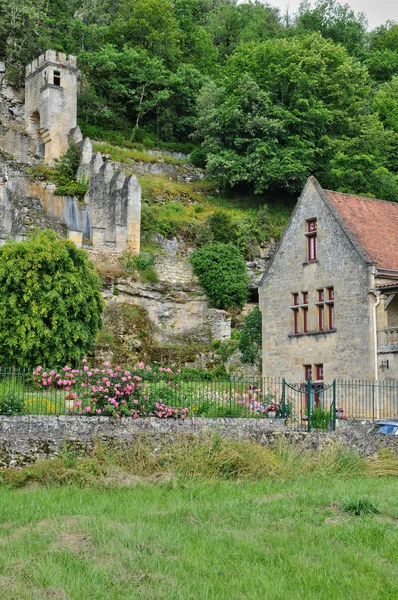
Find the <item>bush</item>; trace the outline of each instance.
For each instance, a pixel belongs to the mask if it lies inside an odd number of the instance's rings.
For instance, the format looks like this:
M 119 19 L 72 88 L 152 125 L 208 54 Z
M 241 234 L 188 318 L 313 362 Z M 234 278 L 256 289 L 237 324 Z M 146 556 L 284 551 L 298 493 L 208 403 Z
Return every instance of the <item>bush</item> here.
M 261 354 L 262 342 L 262 316 L 258 307 L 255 307 L 247 316 L 245 320 L 244 327 L 239 340 L 238 347 L 242 355 L 242 363 L 249 363 L 253 364 L 259 362 Z
M 207 155 L 205 151 L 200 148 L 197 148 L 191 152 L 190 157 L 190 161 L 193 166 L 204 169 L 206 166 Z
M 31 177 L 44 180 L 51 181 L 57 185 L 56 193 L 60 195 L 71 196 L 75 196 L 82 200 L 89 187 L 89 182 L 84 179 L 80 181 L 76 179 L 78 169 L 80 160 L 80 146 L 73 140 L 72 140 L 67 151 L 63 155 L 54 168 L 44 164 L 38 164 L 26 170 Z
M 220 211 L 216 211 L 208 217 L 208 223 L 212 233 L 215 242 L 221 242 L 225 244 L 231 243 L 235 243 L 236 233 L 235 227 L 233 222 L 229 214 L 224 211 L 218 210 Z
M 248 297 L 248 278 L 246 270 L 246 265 L 239 251 L 233 244 L 215 243 L 209 243 L 192 253 L 190 260 L 193 266 L 194 272 L 198 276 L 200 284 L 209 298 L 212 305 L 217 308 L 229 308 L 233 307 L 242 308 Z
M 314 409 L 311 414 L 311 427 L 314 429 L 318 429 L 326 431 L 328 430 L 331 417 L 329 411 L 325 411 L 320 407 Z
M 59 239 L 56 232 L 45 230 L 36 234 L 26 241 L 20 242 L 9 242 L 0 248 L 0 364 L 30 366 L 44 361 L 58 364 L 70 360 L 77 361 L 92 347 L 101 324 L 101 316 L 103 305 L 100 289 L 101 282 L 85 252 L 77 248 L 73 242 Z
M 138 271 L 140 274 L 140 278 L 143 283 L 156 283 L 158 280 L 156 272 L 153 267 L 154 267 L 155 261 L 153 255 L 145 254 L 135 255 L 128 251 L 123 253 L 119 260 L 124 269 L 130 274 L 135 275 Z

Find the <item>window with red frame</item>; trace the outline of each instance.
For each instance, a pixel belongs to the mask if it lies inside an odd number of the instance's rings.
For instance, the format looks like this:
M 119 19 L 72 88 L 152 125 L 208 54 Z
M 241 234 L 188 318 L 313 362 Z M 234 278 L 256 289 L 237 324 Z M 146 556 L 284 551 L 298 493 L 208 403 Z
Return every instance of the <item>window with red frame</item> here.
M 320 364 L 316 365 L 316 380 L 318 381 L 322 381 L 324 378 L 324 373 L 323 364 Z
M 329 287 L 328 289 L 327 287 L 327 299 L 326 303 L 328 307 L 328 329 L 333 331 L 334 327 L 334 289 L 333 287 Z
M 324 290 L 322 289 L 318 291 L 318 300 L 317 304 L 318 312 L 318 330 L 323 332 L 324 328 Z
M 297 293 L 293 293 L 293 304 L 291 308 L 292 308 L 293 314 L 293 334 L 296 335 L 299 333 L 298 328 L 298 323 L 299 303 L 299 294 Z
M 308 292 L 303 292 L 302 295 L 302 304 L 301 308 L 302 312 L 302 317 L 303 333 L 308 333 Z
M 312 365 L 304 365 L 304 378 L 307 380 L 312 378 Z
M 317 258 L 317 219 L 312 219 L 307 221 L 307 230 L 306 234 L 307 238 L 307 262 L 314 262 Z

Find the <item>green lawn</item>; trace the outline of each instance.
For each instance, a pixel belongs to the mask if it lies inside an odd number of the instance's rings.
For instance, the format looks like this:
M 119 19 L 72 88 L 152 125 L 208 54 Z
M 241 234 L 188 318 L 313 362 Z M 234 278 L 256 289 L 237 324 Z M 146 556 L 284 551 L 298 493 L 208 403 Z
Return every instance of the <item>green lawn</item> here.
M 264 479 L 256 482 L 198 481 L 188 478 L 168 479 L 164 473 L 157 483 L 131 478 L 119 482 L 119 487 L 80 489 L 76 487 L 34 487 L 19 489 L 0 488 L 0 598 L 10 600 L 66 599 L 70 600 L 141 599 L 197 600 L 334 599 L 365 600 L 396 599 L 398 595 L 398 498 L 396 478 L 357 477 L 346 479 L 335 476 L 327 478 L 315 474 L 290 480 Z M 368 498 L 380 511 L 379 515 L 353 516 L 342 511 L 340 504 L 346 499 Z

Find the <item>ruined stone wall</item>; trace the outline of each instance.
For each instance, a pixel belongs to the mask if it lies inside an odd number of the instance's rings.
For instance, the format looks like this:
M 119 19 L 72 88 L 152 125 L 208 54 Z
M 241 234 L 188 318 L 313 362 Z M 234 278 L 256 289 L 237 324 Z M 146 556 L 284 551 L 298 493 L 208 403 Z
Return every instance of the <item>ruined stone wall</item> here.
M 381 448 L 389 448 L 398 456 L 398 440 L 397 436 L 373 435 L 374 426 L 372 422 L 361 422 L 349 423 L 334 433 L 293 431 L 286 428 L 283 421 L 278 419 L 221 419 L 198 418 L 182 420 L 148 418 L 135 420 L 126 418 L 118 420 L 107 417 L 43 416 L 24 416 L 0 417 L 0 468 L 26 465 L 40 458 L 56 456 L 66 444 L 69 449 L 89 452 L 97 440 L 109 441 L 113 446 L 126 447 L 135 443 L 140 436 L 144 435 L 158 447 L 163 444 L 172 444 L 177 436 L 206 436 L 213 434 L 242 441 L 253 441 L 272 446 L 279 440 L 283 439 L 303 450 L 314 450 L 325 447 L 332 442 L 337 442 L 363 456 L 375 455 Z

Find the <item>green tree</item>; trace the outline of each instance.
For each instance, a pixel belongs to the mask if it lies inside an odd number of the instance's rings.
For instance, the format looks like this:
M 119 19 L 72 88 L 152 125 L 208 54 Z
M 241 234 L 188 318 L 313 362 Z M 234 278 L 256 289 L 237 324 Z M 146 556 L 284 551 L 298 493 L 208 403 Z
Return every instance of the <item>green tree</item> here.
M 243 329 L 239 340 L 238 347 L 242 355 L 242 363 L 249 363 L 253 364 L 259 362 L 261 356 L 262 340 L 262 315 L 257 305 L 246 317 Z
M 110 30 L 111 41 L 120 39 L 123 46 L 126 42 L 129 46 L 139 47 L 148 51 L 150 55 L 163 59 L 169 64 L 177 64 L 181 55 L 180 44 L 180 32 L 173 8 L 173 4 L 168 0 L 121 0 L 118 12 Z
M 190 259 L 195 273 L 198 277 L 201 285 L 208 297 L 212 305 L 217 308 L 226 309 L 233 307 L 242 308 L 248 297 L 248 278 L 246 270 L 246 265 L 238 249 L 233 244 L 215 243 L 209 243 L 192 253 Z
M 41 231 L 27 241 L 19 242 L 9 242 L 0 248 L 0 364 L 7 365 L 33 366 L 39 364 L 64 364 L 69 361 L 78 361 L 92 348 L 98 331 L 101 326 L 101 315 L 103 308 L 103 302 L 100 291 L 100 280 L 84 251 L 77 248 L 72 241 L 60 240 L 53 231 Z
M 317 0 L 313 9 L 308 0 L 304 0 L 300 5 L 295 25 L 298 32 L 318 32 L 323 36 L 343 45 L 350 54 L 360 54 L 365 50 L 367 22 L 364 12 L 356 14 L 348 4 L 342 4 L 333 0 Z
M 361 193 L 362 195 L 373 196 L 387 200 L 396 201 L 398 197 L 398 176 L 389 169 L 396 160 L 397 136 L 391 131 L 385 130 L 377 115 L 369 115 L 358 118 L 358 132 L 356 136 L 351 138 L 343 137 L 336 141 L 331 148 L 330 169 L 329 174 L 325 174 L 326 185 L 347 193 Z
M 307 36 L 270 40 L 257 44 L 241 45 L 227 62 L 223 85 L 209 84 L 205 85 L 198 100 L 198 116 L 195 136 L 207 154 L 207 172 L 217 183 L 226 187 L 241 184 L 250 185 L 257 194 L 274 188 L 297 192 L 310 174 L 326 177 L 330 172 L 330 153 L 331 141 L 344 137 L 356 137 L 358 133 L 358 117 L 366 110 L 371 84 L 367 71 L 358 61 L 350 57 L 343 47 L 323 38 L 318 33 Z
M 144 116 L 149 112 L 154 111 L 158 105 L 166 100 L 170 94 L 167 88 L 168 81 L 170 74 L 160 59 L 149 55 L 146 51 L 125 46 L 122 51 L 113 45 L 106 44 L 96 52 L 81 53 L 82 67 L 88 78 L 88 83 L 85 93 L 89 98 L 80 98 L 80 106 L 85 110 L 80 113 L 88 122 L 101 123 L 105 120 L 112 122 L 118 113 L 131 118 L 135 128 L 139 126 Z

